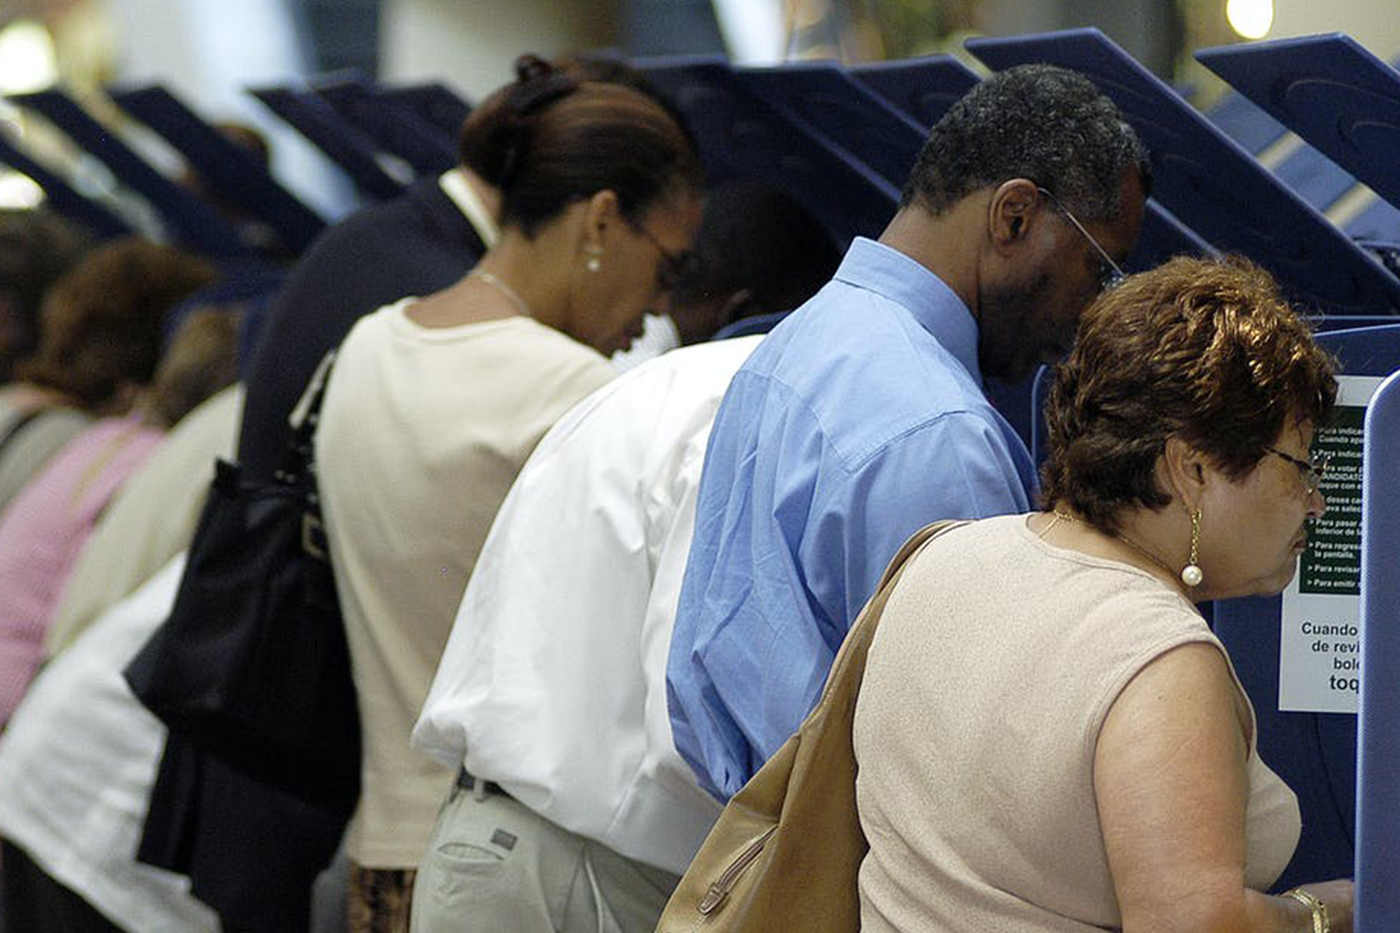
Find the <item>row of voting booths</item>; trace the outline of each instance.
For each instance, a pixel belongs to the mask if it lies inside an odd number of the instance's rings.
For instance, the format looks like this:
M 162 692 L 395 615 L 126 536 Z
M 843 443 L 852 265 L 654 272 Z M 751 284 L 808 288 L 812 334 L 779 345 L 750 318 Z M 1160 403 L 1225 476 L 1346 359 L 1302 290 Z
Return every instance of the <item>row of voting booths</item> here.
M 1341 416 L 1316 442 L 1335 454 L 1323 488 L 1331 507 L 1312 534 L 1296 582 L 1279 598 L 1224 601 L 1209 608 L 1258 712 L 1260 753 L 1298 793 L 1304 824 L 1300 846 L 1278 887 L 1342 876 L 1357 880 L 1357 929 L 1365 933 L 1400 931 L 1400 694 L 1390 689 L 1400 669 L 1400 491 L 1400 379 L 1383 380 L 1400 366 L 1400 167 L 1400 73 L 1346 36 L 1332 35 L 1202 50 L 1196 57 L 1235 89 L 1219 105 L 1203 113 L 1094 28 L 1041 35 L 970 40 L 967 49 L 992 71 L 1039 60 L 1083 71 L 1116 102 L 1151 150 L 1155 185 L 1129 270 L 1147 269 L 1174 254 L 1240 253 L 1269 269 L 1316 321 L 1321 340 L 1345 371 Z M 748 69 L 714 58 L 636 61 L 686 115 L 712 181 L 743 179 L 776 184 L 803 202 L 841 242 L 882 232 L 929 126 L 980 77 L 953 57 L 936 57 L 844 67 L 827 61 Z M 393 196 L 416 178 L 438 174 L 456 163 L 456 135 L 470 105 L 440 83 L 388 89 L 357 75 L 338 74 L 249 93 L 329 157 L 367 201 Z M 274 236 L 285 256 L 296 256 L 325 225 L 324 219 L 164 87 L 113 90 L 115 104 L 182 154 L 219 198 L 238 205 Z M 159 172 L 60 90 L 11 97 L 11 103 L 41 115 L 151 205 L 170 239 L 276 280 L 277 263 L 218 212 Z M 45 190 L 49 205 L 103 236 L 120 235 L 131 225 L 110 208 L 91 200 L 13 141 L 0 136 L 0 161 L 32 177 Z M 993 399 L 1038 453 L 1045 442 L 1036 416 L 1047 378 L 1043 372 L 1032 384 L 988 387 Z

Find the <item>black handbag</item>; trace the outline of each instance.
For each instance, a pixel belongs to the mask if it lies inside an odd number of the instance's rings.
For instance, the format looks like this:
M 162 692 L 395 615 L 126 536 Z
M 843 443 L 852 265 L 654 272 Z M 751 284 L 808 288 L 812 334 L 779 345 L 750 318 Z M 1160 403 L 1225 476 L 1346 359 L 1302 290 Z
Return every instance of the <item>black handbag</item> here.
M 321 521 L 315 481 L 313 438 L 322 397 L 334 356 L 333 350 L 322 362 L 293 415 L 294 432 L 281 468 L 270 481 L 245 476 L 241 466 L 221 459 L 189 551 L 171 614 L 127 666 L 123 674 L 136 696 L 177 735 L 250 776 L 321 804 L 352 805 L 359 792 L 360 728 L 347 644 Z

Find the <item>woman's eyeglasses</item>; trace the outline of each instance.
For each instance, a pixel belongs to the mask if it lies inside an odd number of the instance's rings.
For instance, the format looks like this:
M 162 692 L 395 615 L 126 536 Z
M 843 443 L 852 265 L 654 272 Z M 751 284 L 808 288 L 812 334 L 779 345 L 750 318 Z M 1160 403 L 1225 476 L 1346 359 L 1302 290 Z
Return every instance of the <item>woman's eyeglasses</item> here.
M 1312 455 L 1310 462 L 1299 459 L 1270 446 L 1265 448 L 1266 452 L 1271 453 L 1294 465 L 1297 469 L 1303 484 L 1305 495 L 1310 496 L 1318 489 L 1324 477 L 1331 455 L 1327 453 Z
M 660 259 L 657 271 L 657 284 L 661 290 L 669 292 L 679 285 L 686 270 L 689 253 L 674 254 L 667 249 L 656 236 L 640 223 L 628 223 L 632 228 L 646 238 L 659 253 Z

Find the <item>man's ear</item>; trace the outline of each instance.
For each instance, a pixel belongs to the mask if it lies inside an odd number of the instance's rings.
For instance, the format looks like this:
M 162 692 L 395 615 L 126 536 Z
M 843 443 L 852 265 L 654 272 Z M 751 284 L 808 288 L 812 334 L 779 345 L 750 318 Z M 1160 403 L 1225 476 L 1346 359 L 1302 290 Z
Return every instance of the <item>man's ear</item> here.
M 1174 436 L 1168 439 L 1164 447 L 1162 463 L 1168 493 L 1174 493 L 1188 510 L 1198 508 L 1203 498 L 1208 479 L 1215 471 L 1208 458 L 1190 444 L 1178 437 Z
M 1003 182 L 994 189 L 988 204 L 988 225 L 989 235 L 994 248 L 1001 252 L 1013 249 L 1027 237 L 1042 207 L 1042 200 L 1036 185 L 1028 179 L 1018 178 Z

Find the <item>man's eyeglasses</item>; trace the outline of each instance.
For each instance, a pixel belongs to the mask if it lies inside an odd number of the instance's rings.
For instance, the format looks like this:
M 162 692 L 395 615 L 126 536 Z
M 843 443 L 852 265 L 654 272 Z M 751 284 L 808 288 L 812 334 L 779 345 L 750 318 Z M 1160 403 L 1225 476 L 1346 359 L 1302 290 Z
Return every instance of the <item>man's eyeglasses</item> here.
M 1310 496 L 1318 489 L 1324 477 L 1330 458 L 1330 454 L 1325 453 L 1313 455 L 1310 461 L 1306 461 L 1299 459 L 1270 446 L 1265 448 L 1266 452 L 1271 453 L 1294 465 L 1299 472 L 1303 485 L 1305 495 Z
M 1097 253 L 1101 261 L 1100 273 L 1098 279 L 1099 290 L 1104 291 L 1112 288 L 1119 284 L 1126 276 L 1121 268 L 1070 211 L 1046 188 L 1037 186 L 1037 191 L 1050 200 L 1080 234 L 1084 237 Z
M 640 223 L 628 223 L 632 228 L 646 238 L 659 253 L 660 261 L 657 272 L 657 285 L 662 290 L 668 292 L 676 288 L 681 282 L 687 267 L 689 253 L 674 254 L 667 249 L 656 236 Z

